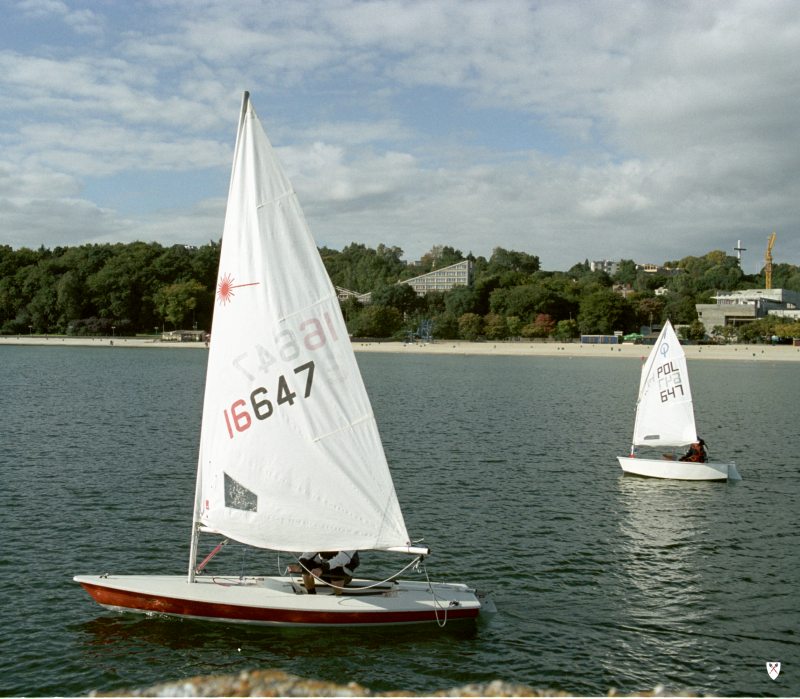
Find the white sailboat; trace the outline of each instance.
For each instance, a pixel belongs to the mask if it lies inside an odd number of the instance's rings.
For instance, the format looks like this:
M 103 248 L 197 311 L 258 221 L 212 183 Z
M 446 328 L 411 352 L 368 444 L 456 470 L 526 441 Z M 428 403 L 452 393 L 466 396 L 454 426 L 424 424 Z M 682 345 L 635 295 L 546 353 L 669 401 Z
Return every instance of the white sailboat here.
M 693 462 L 679 460 L 674 452 L 698 441 L 692 397 L 685 353 L 668 319 L 642 368 L 633 437 L 630 455 L 617 457 L 621 467 L 625 473 L 648 477 L 683 480 L 740 480 L 735 463 Z M 672 453 L 660 453 L 654 458 L 638 455 L 637 448 L 673 449 Z
M 223 236 L 207 372 L 188 575 L 82 575 L 74 577 L 98 603 L 110 609 L 243 623 L 311 626 L 400 624 L 475 619 L 482 609 L 491 611 L 491 600 L 464 584 L 390 579 L 378 582 L 357 579 L 342 590 L 317 586 L 317 594 L 307 594 L 299 575 L 255 576 L 207 576 L 197 563 L 199 534 L 208 533 L 263 549 L 288 552 L 354 550 L 397 551 L 422 559 L 430 550 L 410 541 L 372 411 L 335 293 L 293 190 L 245 92 L 239 122 Z

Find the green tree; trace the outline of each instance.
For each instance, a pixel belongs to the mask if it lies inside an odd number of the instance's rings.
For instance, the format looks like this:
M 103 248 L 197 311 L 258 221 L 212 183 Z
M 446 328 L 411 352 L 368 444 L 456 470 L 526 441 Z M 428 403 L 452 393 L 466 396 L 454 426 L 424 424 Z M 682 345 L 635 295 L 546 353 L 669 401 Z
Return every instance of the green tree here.
M 102 268 L 87 278 L 86 283 L 90 298 L 97 310 L 100 317 L 116 321 L 129 320 L 134 328 L 151 328 L 157 323 L 153 302 L 154 293 L 163 283 L 156 280 L 151 267 L 152 262 L 161 253 L 161 246 L 138 242 L 126 245 L 120 244 L 113 246 L 113 256 L 109 258 Z
M 416 276 L 427 273 L 435 269 L 440 269 L 460 262 L 465 259 L 461 251 L 449 246 L 439 245 L 434 246 L 419 259 L 419 264 L 409 269 L 410 276 Z
M 510 315 L 512 316 L 506 316 L 506 321 L 508 329 L 508 333 L 510 337 L 518 337 L 521 335 L 521 331 L 523 327 L 522 319 L 517 316 Z
M 483 329 L 483 319 L 480 315 L 473 313 L 463 313 L 458 319 L 459 336 L 466 340 L 473 341 L 482 335 Z
M 685 339 L 692 341 L 700 341 L 704 339 L 706 335 L 705 326 L 698 320 L 694 320 L 689 326 L 685 326 Z
M 395 308 L 402 314 L 413 314 L 422 308 L 424 304 L 412 287 L 407 284 L 381 284 L 372 293 L 371 299 L 373 304 Z
M 163 287 L 155 293 L 154 298 L 155 309 L 158 316 L 165 321 L 171 324 L 174 329 L 187 328 L 190 320 L 194 323 L 192 315 L 200 302 L 208 293 L 201 283 L 194 280 L 178 282 Z
M 508 337 L 508 327 L 505 316 L 499 314 L 489 313 L 484 318 L 484 332 L 487 338 L 491 340 L 502 340 Z
M 402 328 L 403 322 L 402 316 L 397 309 L 373 304 L 364 308 L 352 323 L 352 335 L 361 337 L 387 338 L 392 336 Z
M 618 294 L 608 289 L 599 289 L 588 294 L 581 300 L 578 318 L 578 325 L 582 334 L 610 334 L 618 330 L 625 332 L 635 329 L 635 315 L 629 302 Z
M 383 284 L 391 284 L 397 281 L 406 270 L 406 265 L 401 259 L 402 249 L 381 244 L 376 249 L 372 249 L 362 244 L 351 243 L 340 252 L 323 247 L 320 251 L 323 262 L 334 285 L 362 293 L 371 291 Z
M 662 322 L 665 305 L 665 301 L 662 297 L 658 297 L 651 294 L 639 295 L 630 300 L 638 323 L 649 327 Z
M 772 287 L 785 289 L 800 292 L 800 267 L 794 265 L 782 263 L 773 264 L 772 281 Z M 761 278 L 764 279 L 762 269 Z M 763 280 L 761 284 L 763 287 Z
M 574 338 L 577 338 L 580 334 L 577 321 L 569 319 L 571 320 L 562 320 L 557 322 L 556 327 L 553 334 L 555 339 L 561 341 L 567 341 Z
M 446 293 L 444 297 L 445 308 L 447 312 L 459 318 L 466 313 L 476 313 L 479 300 L 478 294 L 474 289 L 467 287 L 456 287 Z
M 695 297 L 683 294 L 674 294 L 670 293 L 665 298 L 665 304 L 661 319 L 669 318 L 674 325 L 683 324 L 689 324 L 698 318 L 695 306 Z
M 800 338 L 800 322 L 784 322 L 774 328 L 774 334 L 783 339 L 789 339 Z
M 620 260 L 617 270 L 612 277 L 612 280 L 617 283 L 630 285 L 632 287 L 636 287 L 638 277 L 638 273 L 636 264 L 633 260 L 627 259 L 625 260 Z
M 524 327 L 522 332 L 525 337 L 536 338 L 545 338 L 549 337 L 555 332 L 556 326 L 556 322 L 549 314 L 539 313 L 532 323 Z
M 518 272 L 522 274 L 523 278 L 538 271 L 540 267 L 540 262 L 538 256 L 528 254 L 528 253 L 509 250 L 499 247 L 495 247 L 488 263 L 487 274 L 501 274 L 505 272 Z
M 722 326 L 718 325 L 713 327 L 711 334 L 713 337 L 718 338 L 727 343 L 734 341 L 737 335 L 735 326 L 730 325 Z
M 434 328 L 433 332 L 435 339 L 457 339 L 459 336 L 459 326 L 458 317 L 448 311 L 443 311 L 433 317 Z

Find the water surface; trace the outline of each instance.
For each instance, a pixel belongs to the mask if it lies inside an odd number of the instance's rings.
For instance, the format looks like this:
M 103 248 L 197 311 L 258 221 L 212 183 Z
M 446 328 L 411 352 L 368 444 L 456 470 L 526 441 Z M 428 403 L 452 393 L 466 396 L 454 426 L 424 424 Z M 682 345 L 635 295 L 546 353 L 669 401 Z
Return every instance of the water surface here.
M 577 694 L 634 693 L 662 684 L 670 690 L 733 696 L 797 696 L 800 692 L 797 513 L 800 509 L 800 467 L 796 451 L 796 365 L 737 362 L 690 362 L 700 431 L 715 458 L 735 458 L 744 480 L 736 485 L 652 481 L 622 476 L 614 457 L 628 450 L 639 371 L 638 359 L 359 355 L 409 531 L 434 549 L 426 568 L 433 579 L 465 581 L 492 591 L 499 611 L 489 626 L 470 629 L 316 631 L 251 628 L 113 614 L 94 604 L 71 579 L 76 573 L 183 573 L 186 569 L 206 355 L 205 351 L 5 347 L 0 349 L 3 414 L 0 471 L 4 485 L 0 652 L 0 693 L 7 695 L 76 695 L 134 687 L 201 674 L 274 667 L 305 677 L 341 682 L 355 681 L 378 692 L 400 688 L 420 693 L 497 679 Z M 273 573 L 279 565 L 271 554 L 233 548 L 224 564 L 250 572 Z M 369 552 L 362 558 L 362 572 L 382 571 L 386 560 Z M 779 681 L 768 679 L 765 662 L 782 661 Z

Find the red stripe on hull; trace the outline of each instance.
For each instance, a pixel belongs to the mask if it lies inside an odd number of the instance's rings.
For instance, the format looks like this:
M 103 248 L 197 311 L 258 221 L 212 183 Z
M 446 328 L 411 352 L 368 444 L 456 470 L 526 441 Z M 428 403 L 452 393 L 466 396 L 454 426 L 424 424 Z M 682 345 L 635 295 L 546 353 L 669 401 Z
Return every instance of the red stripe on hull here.
M 415 612 L 409 611 L 335 612 L 291 610 L 214 603 L 151 595 L 81 583 L 82 587 L 101 605 L 135 611 L 195 618 L 267 624 L 295 625 L 345 625 L 414 623 L 476 619 L 480 610 L 476 608 L 449 608 Z

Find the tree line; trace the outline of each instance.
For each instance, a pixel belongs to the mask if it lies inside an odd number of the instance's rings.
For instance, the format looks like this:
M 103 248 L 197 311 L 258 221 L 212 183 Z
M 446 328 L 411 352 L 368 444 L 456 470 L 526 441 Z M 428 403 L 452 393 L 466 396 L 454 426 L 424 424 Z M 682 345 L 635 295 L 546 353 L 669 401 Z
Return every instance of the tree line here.
M 360 293 L 371 292 L 371 303 L 363 305 L 351 297 L 342 304 L 349 332 L 355 337 L 411 338 L 425 321 L 432 324 L 435 339 L 500 340 L 511 338 L 552 338 L 563 341 L 584 334 L 630 333 L 670 318 L 673 324 L 686 326 L 685 339 L 702 339 L 704 331 L 695 311 L 696 303 L 712 303 L 715 292 L 764 287 L 764 274 L 744 275 L 736 258 L 721 251 L 664 263 L 660 273 L 644 272 L 631 260 L 621 260 L 614 275 L 592 270 L 587 260 L 566 271 L 541 271 L 538 255 L 495 247 L 489 259 L 446 246 L 436 246 L 411 265 L 404 261 L 402 248 L 379 245 L 375 249 L 354 242 L 339 251 L 324 247 L 319 252 L 334 285 Z M 0 334 L 129 335 L 150 334 L 172 329 L 211 329 L 220 244 L 212 241 L 201 247 L 140 242 L 31 249 L 0 246 Z M 466 259 L 474 263 L 474 285 L 420 296 L 402 281 Z M 738 339 L 751 342 L 763 337 L 800 337 L 799 324 L 768 318 L 737 328 Z M 772 273 L 773 287 L 800 291 L 800 267 L 776 263 Z M 717 328 L 723 338 L 731 329 Z

